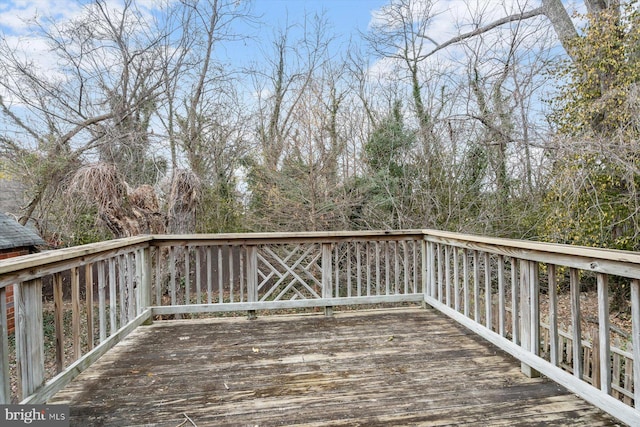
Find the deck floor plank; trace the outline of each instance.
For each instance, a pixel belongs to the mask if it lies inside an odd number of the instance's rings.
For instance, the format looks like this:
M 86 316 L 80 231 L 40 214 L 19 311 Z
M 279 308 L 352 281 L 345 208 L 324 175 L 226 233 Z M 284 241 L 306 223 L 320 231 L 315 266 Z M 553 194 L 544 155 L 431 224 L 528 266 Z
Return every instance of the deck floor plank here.
M 252 321 L 241 318 L 223 318 L 156 322 L 150 326 L 140 327 L 49 401 L 71 405 L 71 425 L 140 426 L 146 425 L 177 426 L 186 420 L 185 414 L 199 426 L 249 426 L 302 425 L 309 426 L 444 425 L 558 425 L 610 426 L 619 424 L 607 415 L 549 380 L 527 378 L 520 371 L 519 362 L 432 309 L 405 308 L 336 313 L 332 319 L 319 314 L 307 315 L 264 316 Z

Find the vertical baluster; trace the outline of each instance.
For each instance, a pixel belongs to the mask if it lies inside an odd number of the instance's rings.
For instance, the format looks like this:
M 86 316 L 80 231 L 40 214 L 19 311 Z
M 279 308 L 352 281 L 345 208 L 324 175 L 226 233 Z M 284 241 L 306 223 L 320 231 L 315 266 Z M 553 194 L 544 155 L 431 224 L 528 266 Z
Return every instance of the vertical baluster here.
M 501 336 L 506 337 L 506 328 L 505 324 L 506 318 L 505 287 L 504 282 L 504 275 L 505 271 L 504 267 L 504 256 L 499 254 L 498 261 L 498 326 L 498 332 Z
M 453 247 L 453 271 L 454 293 L 454 307 L 455 311 L 460 312 L 460 293 L 459 262 L 459 247 Z
M 394 294 L 399 294 L 400 276 L 399 250 L 399 245 L 397 241 L 393 241 L 394 263 L 394 278 L 395 282 L 394 287 Z
M 64 369 L 64 311 L 63 298 L 63 281 L 61 273 L 55 273 L 53 276 L 54 312 L 55 341 L 56 357 L 56 372 L 59 373 Z
M 468 251 L 465 247 L 463 250 L 463 285 L 464 307 L 464 315 L 468 318 L 470 315 L 470 303 L 469 276 L 470 272 L 469 259 L 469 255 Z
M 381 284 L 380 269 L 381 268 L 380 261 L 380 243 L 376 241 L 375 244 L 375 248 L 376 270 L 376 295 L 380 295 Z
M 232 303 L 235 301 L 234 296 L 234 279 L 235 281 L 234 272 L 234 246 L 228 246 L 228 263 L 229 273 L 230 295 L 230 302 Z
M 484 285 L 485 293 L 485 326 L 490 330 L 492 330 L 492 322 L 493 318 L 492 307 L 492 292 L 491 275 L 490 254 L 486 252 L 484 254 L 484 277 L 485 287 Z
M 202 304 L 202 259 L 201 261 L 202 255 L 202 247 L 198 245 L 195 249 L 195 276 L 196 276 L 195 280 L 196 304 Z
M 94 281 L 93 280 L 93 265 L 94 264 L 90 263 L 85 266 L 85 286 L 86 308 L 87 337 L 88 351 L 91 351 L 94 347 L 94 323 L 93 319 L 94 315 L 93 292 Z
M 414 240 L 411 242 L 411 246 L 413 257 L 413 293 L 416 294 L 418 293 L 418 277 L 419 273 L 424 276 L 424 269 L 418 269 L 418 242 Z M 422 241 L 419 246 L 422 248 Z M 424 264 L 421 265 L 424 266 Z
M 212 305 L 213 281 L 213 260 L 212 262 L 213 253 L 212 255 L 213 247 L 209 246 L 206 248 L 207 280 L 207 303 Z
M 409 269 L 409 259 L 408 245 L 406 241 L 402 241 L 401 245 L 402 245 L 403 260 L 404 290 L 404 294 L 408 294 L 409 292 L 410 270 Z M 415 262 L 412 264 L 415 265 Z
M 0 290 L 0 404 L 7 404 L 11 403 L 10 373 L 9 360 L 9 346 L 8 335 L 7 314 L 8 310 L 7 305 L 7 287 L 1 287 Z
M 474 295 L 474 318 L 475 322 L 480 323 L 480 273 L 479 254 L 477 250 L 473 250 L 474 275 L 473 279 Z
M 389 248 L 390 244 L 387 240 L 381 243 L 384 247 L 385 269 L 385 295 L 390 295 L 390 279 L 391 275 L 390 262 L 390 250 Z
M 352 295 L 352 270 L 351 247 L 351 243 L 347 242 L 346 243 L 346 247 L 347 267 L 347 297 L 351 297 Z
M 370 296 L 371 294 L 372 281 L 371 276 L 371 246 L 370 242 L 365 243 L 366 253 L 366 265 L 367 279 L 366 283 L 367 291 L 367 296 Z
M 361 252 L 361 248 L 362 244 L 359 242 L 355 242 L 356 248 L 356 265 L 357 295 L 358 297 L 362 296 L 362 277 Z
M 127 314 L 126 323 L 130 322 L 135 318 L 136 308 L 136 303 L 134 283 L 134 274 L 133 253 L 130 252 L 125 255 L 125 259 L 127 267 L 127 274 L 126 283 L 128 291 L 126 296 L 127 306 Z
M 608 275 L 601 273 L 597 273 L 598 311 L 598 327 L 599 359 L 600 389 L 609 395 L 611 391 L 611 365 L 610 342 L 610 336 L 609 332 L 610 328 L 609 313 L 608 286 Z
M 223 261 L 222 246 L 217 246 L 217 270 L 218 268 L 217 282 L 219 297 L 218 302 L 223 304 L 224 300 L 224 296 L 223 291 L 224 293 L 223 272 Z
M 108 258 L 109 287 L 109 305 L 110 323 L 109 336 L 113 335 L 117 329 L 116 319 L 117 313 L 117 302 L 116 279 L 116 274 L 115 257 Z
M 631 297 L 632 319 L 632 331 L 633 353 L 633 363 L 634 405 L 636 408 L 640 408 L 640 280 L 634 279 L 631 283 Z
M 42 282 L 40 278 L 23 282 L 15 287 L 15 305 L 17 306 L 16 343 L 17 350 L 18 370 L 20 377 L 20 400 L 32 394 L 44 384 L 44 347 L 42 301 Z
M 191 287 L 191 276 L 190 272 L 191 268 L 190 263 L 190 256 L 191 248 L 189 245 L 185 245 L 182 249 L 184 256 L 184 304 L 191 304 L 191 297 L 190 293 Z
M 340 279 L 339 281 L 340 269 L 339 265 L 340 257 L 340 244 L 337 242 L 334 246 L 334 269 L 333 273 L 334 275 L 335 297 L 340 297 Z
M 170 245 L 169 249 L 170 257 L 169 261 L 170 275 L 170 285 L 171 305 L 173 306 L 177 305 L 176 277 L 176 264 L 175 247 Z
M 550 350 L 550 361 L 554 366 L 558 366 L 560 362 L 559 357 L 558 340 L 557 307 L 557 285 L 556 266 L 552 264 L 547 265 L 548 275 L 548 282 L 549 290 L 548 288 L 549 306 L 549 328 Z
M 101 343 L 105 340 L 107 336 L 106 317 L 106 289 L 105 266 L 105 262 L 101 260 L 98 264 L 98 286 L 99 314 L 98 312 L 99 320 L 99 342 Z
M 80 285 L 79 268 L 74 267 L 70 269 L 71 275 L 71 282 L 72 304 L 72 331 L 73 349 L 74 361 L 80 358 L 82 353 L 80 344 L 81 340 L 80 309 Z
M 572 338 L 573 344 L 573 372 L 575 376 L 581 379 L 582 377 L 582 369 L 583 365 L 581 357 L 581 340 L 580 303 L 580 288 L 579 273 L 576 268 L 570 268 L 570 285 L 571 307 L 572 330 L 573 334 Z
M 163 280 L 161 272 L 162 258 L 162 248 L 158 246 L 155 248 L 156 262 L 155 287 L 156 303 L 157 307 L 162 305 L 162 290 Z
M 510 261 L 511 274 L 512 318 L 512 341 L 516 344 L 520 345 L 520 308 L 519 299 L 520 295 L 517 269 L 518 263 L 516 259 L 512 257 Z
M 239 260 L 239 282 L 240 302 L 245 302 L 244 289 L 245 291 L 245 264 L 246 266 L 245 258 L 246 248 L 244 245 L 238 248 Z
M 450 255 L 451 250 L 449 245 L 444 246 L 444 261 L 445 269 L 444 267 L 445 281 L 445 302 L 447 307 L 451 307 L 451 280 L 450 273 L 451 275 L 450 260 Z

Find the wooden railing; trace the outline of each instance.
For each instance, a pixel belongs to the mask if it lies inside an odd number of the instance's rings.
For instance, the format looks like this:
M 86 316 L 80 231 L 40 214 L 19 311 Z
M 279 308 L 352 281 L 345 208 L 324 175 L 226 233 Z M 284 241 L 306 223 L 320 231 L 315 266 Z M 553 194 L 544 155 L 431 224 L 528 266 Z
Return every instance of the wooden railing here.
M 429 230 L 394 231 L 158 236 L 146 236 L 112 241 L 0 261 L 0 402 L 42 403 L 135 328 L 157 316 L 189 316 L 193 314 L 246 310 L 251 318 L 259 310 L 321 307 L 329 315 L 335 306 L 380 303 L 422 302 L 434 307 L 519 359 L 526 375 L 544 374 L 626 423 L 640 425 L 640 386 L 640 346 L 631 344 L 640 342 L 640 255 L 634 253 L 473 236 Z M 631 287 L 632 339 L 627 343 L 612 343 L 608 301 L 609 281 L 624 281 Z M 596 281 L 599 298 L 597 330 L 589 337 L 581 328 L 581 285 L 588 279 Z M 5 287 L 16 286 L 17 323 L 15 336 L 6 334 Z M 571 312 L 568 319 L 561 318 L 557 305 L 557 288 L 568 288 L 571 298 Z M 570 331 L 563 331 L 559 324 L 570 325 Z

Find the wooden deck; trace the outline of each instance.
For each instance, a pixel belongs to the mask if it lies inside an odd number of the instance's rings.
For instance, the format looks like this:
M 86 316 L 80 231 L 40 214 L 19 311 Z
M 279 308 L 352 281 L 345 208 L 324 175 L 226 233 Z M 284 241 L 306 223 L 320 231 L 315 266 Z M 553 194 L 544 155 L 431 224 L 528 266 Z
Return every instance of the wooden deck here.
M 51 399 L 50 403 L 71 404 L 72 426 L 100 425 L 216 426 L 327 425 L 369 426 L 380 425 L 527 425 L 620 425 L 615 420 L 549 380 L 526 378 L 520 371 L 520 363 L 432 309 L 406 308 L 335 313 L 334 318 L 327 318 L 321 313 L 309 315 L 262 316 L 252 322 L 243 317 L 193 320 L 163 321 L 139 328 Z

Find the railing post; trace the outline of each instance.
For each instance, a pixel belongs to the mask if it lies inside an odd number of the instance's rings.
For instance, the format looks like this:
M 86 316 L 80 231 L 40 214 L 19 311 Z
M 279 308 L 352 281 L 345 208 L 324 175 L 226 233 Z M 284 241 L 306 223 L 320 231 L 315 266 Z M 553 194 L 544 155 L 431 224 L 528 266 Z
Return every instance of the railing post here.
M 634 404 L 636 409 L 640 409 L 640 386 L 637 385 L 640 384 L 640 280 L 634 279 L 631 283 L 631 300 L 632 322 L 633 361 L 634 396 Z
M 247 302 L 252 303 L 258 301 L 258 267 L 257 246 L 246 246 L 247 258 Z M 252 320 L 256 319 L 256 310 L 248 310 L 248 319 Z
M 538 292 L 537 263 L 525 260 L 520 260 L 520 335 L 522 348 L 537 355 L 539 352 L 539 323 Z M 539 372 L 521 362 L 521 371 L 526 375 L 531 378 L 540 376 Z
M 25 398 L 33 393 L 44 384 L 44 348 L 42 302 L 42 283 L 40 278 L 23 282 L 15 286 L 17 313 L 16 335 L 18 370 L 21 380 L 21 398 Z
M 138 308 L 137 314 L 140 315 L 145 310 L 152 305 L 152 267 L 151 246 L 139 250 L 137 259 L 139 259 L 136 271 L 139 272 L 139 288 L 140 286 Z M 151 316 L 148 322 L 150 324 L 152 320 Z
M 322 243 L 322 295 L 323 299 L 328 299 L 332 298 L 332 243 Z M 333 315 L 333 306 L 327 305 L 329 306 L 325 306 L 325 316 L 330 317 Z
M 421 269 L 422 273 L 421 277 L 422 281 L 422 292 L 425 297 L 428 296 L 428 279 L 429 275 L 428 264 L 427 241 L 423 238 L 421 241 L 421 262 L 422 264 Z M 423 297 L 422 306 L 424 308 L 426 308 L 426 302 Z
M 0 376 L 0 404 L 7 404 L 11 403 L 10 380 L 9 357 L 8 329 L 7 320 L 7 316 L 6 287 L 2 287 L 0 290 Z

